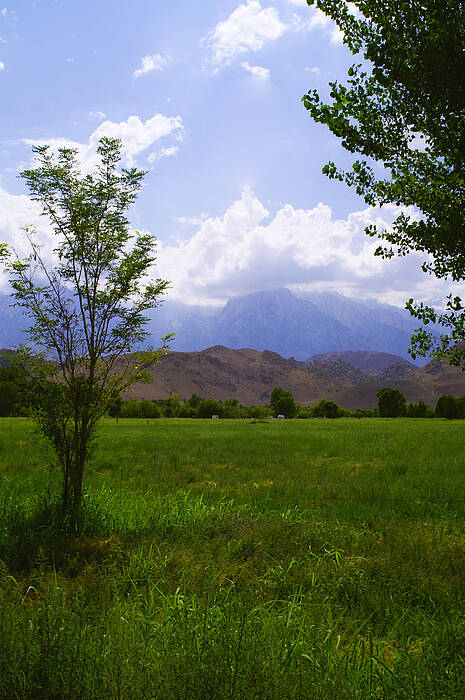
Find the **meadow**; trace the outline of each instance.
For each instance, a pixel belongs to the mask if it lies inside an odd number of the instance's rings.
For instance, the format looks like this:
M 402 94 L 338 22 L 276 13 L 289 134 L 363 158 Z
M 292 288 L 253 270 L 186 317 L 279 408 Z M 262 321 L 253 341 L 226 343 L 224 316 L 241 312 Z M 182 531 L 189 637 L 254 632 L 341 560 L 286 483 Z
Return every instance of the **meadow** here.
M 85 476 L 85 500 L 77 524 L 63 522 L 57 506 L 59 479 L 51 453 L 27 419 L 0 419 L 0 698 L 197 699 L 212 698 L 337 699 L 463 698 L 465 683 L 465 487 L 464 426 L 462 421 L 389 419 L 326 419 L 273 421 L 145 420 L 104 420 L 97 448 Z

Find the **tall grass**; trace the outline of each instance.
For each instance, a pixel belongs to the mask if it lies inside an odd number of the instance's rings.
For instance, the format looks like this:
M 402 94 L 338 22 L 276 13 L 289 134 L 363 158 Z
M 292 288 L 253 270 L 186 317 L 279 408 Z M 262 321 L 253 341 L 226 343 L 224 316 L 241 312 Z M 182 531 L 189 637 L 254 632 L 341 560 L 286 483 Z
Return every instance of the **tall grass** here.
M 380 698 L 462 698 L 465 685 L 465 471 L 462 456 L 462 424 L 436 420 L 323 420 L 262 423 L 174 420 L 104 422 L 99 446 L 87 474 L 84 503 L 77 523 L 64 522 L 58 505 L 59 477 L 47 447 L 39 442 L 27 421 L 0 420 L 0 611 L 0 698 Z

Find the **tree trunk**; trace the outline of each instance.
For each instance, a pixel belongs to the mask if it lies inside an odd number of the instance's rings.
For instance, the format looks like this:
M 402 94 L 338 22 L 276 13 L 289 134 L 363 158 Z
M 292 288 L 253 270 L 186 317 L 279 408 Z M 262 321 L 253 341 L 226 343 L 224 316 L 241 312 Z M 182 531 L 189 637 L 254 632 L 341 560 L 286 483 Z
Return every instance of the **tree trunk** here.
M 62 500 L 62 504 L 63 512 L 68 512 L 71 501 L 71 485 L 69 477 L 69 473 L 65 472 L 63 486 Z
M 81 455 L 79 455 L 76 460 L 75 468 L 73 476 L 73 506 L 77 507 L 81 505 L 82 497 L 82 487 L 85 458 Z

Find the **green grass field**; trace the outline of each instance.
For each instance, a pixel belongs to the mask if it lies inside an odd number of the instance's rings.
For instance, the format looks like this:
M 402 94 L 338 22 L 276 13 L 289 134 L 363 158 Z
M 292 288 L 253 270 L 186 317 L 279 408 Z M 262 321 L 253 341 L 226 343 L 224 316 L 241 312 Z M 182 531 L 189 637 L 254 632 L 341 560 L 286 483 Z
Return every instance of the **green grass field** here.
M 55 506 L 59 481 L 50 452 L 26 419 L 0 419 L 0 609 L 0 698 L 196 699 L 211 698 L 335 699 L 463 698 L 465 685 L 465 481 L 464 426 L 461 421 L 391 419 L 274 421 L 128 420 L 104 420 L 97 450 L 85 478 L 85 501 L 78 529 L 60 523 Z

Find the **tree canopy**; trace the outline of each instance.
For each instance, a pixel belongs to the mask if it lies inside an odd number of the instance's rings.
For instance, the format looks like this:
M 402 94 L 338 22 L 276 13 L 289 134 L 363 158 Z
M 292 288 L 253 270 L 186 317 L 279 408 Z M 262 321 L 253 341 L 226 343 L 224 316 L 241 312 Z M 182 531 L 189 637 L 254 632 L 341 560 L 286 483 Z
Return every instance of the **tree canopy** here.
M 280 387 L 275 387 L 272 391 L 270 397 L 270 404 L 274 416 L 283 415 L 287 418 L 291 418 L 294 417 L 296 410 L 296 405 L 292 394 L 288 391 Z
M 465 409 L 465 403 L 464 399 L 459 399 L 449 394 L 447 395 L 442 395 L 438 400 L 436 404 L 435 411 L 436 416 L 440 418 L 455 419 L 463 419 L 465 416 L 464 407 Z
M 397 389 L 389 387 L 384 387 L 377 392 L 378 404 L 378 412 L 380 417 L 400 417 L 406 415 L 406 400 L 404 395 Z
M 462 281 L 465 277 L 465 3 L 460 0 L 383 0 L 353 0 L 307 0 L 309 5 L 315 5 L 335 21 L 352 53 L 363 57 L 364 61 L 350 66 L 346 83 L 330 82 L 330 102 L 324 103 L 316 90 L 311 90 L 301 99 L 314 120 L 325 125 L 339 138 L 344 149 L 359 156 L 348 171 L 342 171 L 332 162 L 324 166 L 323 172 L 330 177 L 346 182 L 371 206 L 380 206 L 390 203 L 415 209 L 400 213 L 390 230 L 367 227 L 366 232 L 385 241 L 376 252 L 383 257 L 403 256 L 412 251 L 424 253 L 423 271 L 442 279 Z M 452 364 L 465 364 L 465 349 L 459 343 L 465 339 L 465 320 L 464 307 L 460 298 L 448 296 L 442 312 L 411 299 L 406 303 L 411 313 L 424 323 L 439 322 L 445 329 L 439 340 L 423 328 L 412 339 L 412 354 L 429 354 L 439 359 L 446 356 Z

